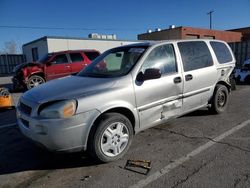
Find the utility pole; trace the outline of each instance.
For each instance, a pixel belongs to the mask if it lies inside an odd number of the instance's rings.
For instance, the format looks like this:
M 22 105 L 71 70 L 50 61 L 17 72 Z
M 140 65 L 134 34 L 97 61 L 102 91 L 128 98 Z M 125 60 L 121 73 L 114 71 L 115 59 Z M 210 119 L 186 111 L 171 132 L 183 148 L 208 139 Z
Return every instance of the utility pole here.
M 212 28 L 212 13 L 215 11 L 211 11 L 206 14 L 210 16 L 210 31 Z

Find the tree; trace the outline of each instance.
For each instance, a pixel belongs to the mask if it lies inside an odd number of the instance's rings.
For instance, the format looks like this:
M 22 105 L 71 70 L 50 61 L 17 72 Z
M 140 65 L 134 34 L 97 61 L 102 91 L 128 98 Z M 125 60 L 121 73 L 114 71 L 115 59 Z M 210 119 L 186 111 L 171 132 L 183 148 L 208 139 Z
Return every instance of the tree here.
M 17 46 L 15 41 L 8 41 L 4 43 L 4 46 L 2 50 L 1 49 L 1 53 L 10 54 L 16 54 L 17 52 Z

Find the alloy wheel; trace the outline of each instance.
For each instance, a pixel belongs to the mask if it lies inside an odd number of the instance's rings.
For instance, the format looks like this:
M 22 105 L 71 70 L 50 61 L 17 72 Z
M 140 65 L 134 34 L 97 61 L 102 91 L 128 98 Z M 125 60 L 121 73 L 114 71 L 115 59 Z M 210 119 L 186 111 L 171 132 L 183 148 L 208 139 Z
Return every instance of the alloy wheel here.
M 128 129 L 125 124 L 124 124 L 120 122 L 115 122 L 108 126 L 103 133 L 101 139 L 101 149 L 103 153 L 107 156 L 112 157 L 114 157 L 120 154 L 126 147 L 129 141 L 129 133 Z

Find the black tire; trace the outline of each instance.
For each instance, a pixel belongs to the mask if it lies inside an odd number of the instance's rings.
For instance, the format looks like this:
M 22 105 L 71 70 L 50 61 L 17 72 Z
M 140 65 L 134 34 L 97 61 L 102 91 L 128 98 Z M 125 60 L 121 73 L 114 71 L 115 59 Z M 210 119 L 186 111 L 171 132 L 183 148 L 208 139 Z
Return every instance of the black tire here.
M 210 107 L 211 112 L 216 113 L 214 114 L 218 114 L 224 112 L 228 104 L 228 98 L 229 96 L 227 87 L 225 85 L 217 84 L 215 88 L 214 94 L 211 101 L 211 109 Z
M 250 84 L 250 75 L 246 76 L 246 77 L 244 81 L 246 84 Z
M 27 88 L 28 89 L 32 89 L 32 88 L 44 83 L 45 83 L 45 79 L 42 77 L 38 75 L 33 75 L 30 77 L 29 78 L 27 82 L 27 86 L 26 84 Z
M 103 114 L 99 121 L 97 123 L 92 129 L 89 136 L 88 143 L 88 149 L 89 154 L 99 161 L 104 163 L 114 161 L 120 158 L 126 153 L 130 146 L 133 138 L 133 128 L 131 123 L 128 118 L 121 114 L 117 113 L 105 113 L 107 114 Z M 120 137 L 119 138 L 115 136 L 118 140 L 116 140 L 117 142 L 113 143 L 113 139 L 115 139 L 113 136 L 109 138 L 109 142 L 112 141 L 112 143 L 108 143 L 108 138 L 106 138 L 106 143 L 104 143 L 105 139 L 105 134 L 109 127 L 111 126 L 115 126 L 113 127 L 115 128 L 116 123 L 121 123 L 121 124 L 126 127 L 122 127 L 122 133 L 124 130 L 124 136 L 126 132 L 128 135 L 128 140 L 125 146 L 121 144 L 120 144 L 122 141 L 119 140 Z M 108 147 L 119 147 L 119 148 L 124 147 L 120 153 L 114 156 L 108 156 L 102 148 L 102 145 L 106 145 L 104 144 L 108 144 Z M 112 155 L 112 149 L 109 150 L 106 153 Z M 122 145 L 122 147 L 118 146 L 119 144 Z M 111 129 L 114 131 L 115 129 Z M 116 145 L 113 144 L 118 144 Z
M 231 78 L 230 81 L 231 86 L 231 90 L 236 90 L 236 80 L 233 78 Z

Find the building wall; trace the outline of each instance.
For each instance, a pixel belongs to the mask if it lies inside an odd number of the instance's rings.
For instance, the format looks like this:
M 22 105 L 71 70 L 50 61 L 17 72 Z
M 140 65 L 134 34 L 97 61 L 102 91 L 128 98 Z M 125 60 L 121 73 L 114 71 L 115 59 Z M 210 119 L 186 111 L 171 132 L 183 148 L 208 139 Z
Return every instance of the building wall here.
M 181 34 L 182 30 L 181 27 L 177 27 L 179 28 L 170 29 L 159 31 L 157 31 L 150 33 L 139 34 L 138 36 L 138 40 L 168 40 L 179 39 L 181 38 Z
M 123 45 L 131 44 L 136 42 L 125 41 L 121 41 L 103 40 L 97 40 L 85 39 L 87 40 L 81 39 L 58 39 L 48 38 L 48 52 L 55 52 L 67 50 L 71 50 L 88 49 L 94 49 L 100 51 L 101 53 L 111 48 Z
M 229 31 L 240 32 L 242 33 L 242 41 L 245 41 L 250 40 L 250 27 L 245 27 L 247 28 L 241 28 L 229 30 Z
M 23 45 L 22 49 L 23 51 L 23 55 L 24 53 L 27 62 L 31 62 L 33 61 L 32 52 L 32 48 L 37 48 L 38 54 L 38 59 L 42 58 L 44 56 L 48 53 L 48 47 L 47 40 L 45 39 L 40 39 L 42 40 L 38 40 L 34 42 L 30 43 L 26 45 Z
M 237 42 L 241 41 L 242 34 L 238 32 L 225 31 L 213 30 L 196 28 L 188 27 L 178 27 L 176 28 L 168 29 L 160 31 L 157 32 L 157 31 L 150 33 L 139 34 L 138 36 L 138 40 L 163 40 L 182 39 L 201 38 L 206 38 L 222 40 L 228 42 Z
M 182 34 L 181 38 L 184 39 L 188 39 L 190 35 L 197 36 L 198 36 L 198 38 L 211 38 L 219 40 L 222 40 L 228 42 L 237 42 L 241 41 L 242 34 L 238 32 L 225 31 L 213 30 L 206 29 L 202 29 L 187 27 L 182 27 Z
M 32 52 L 32 48 L 37 48 L 38 58 L 39 59 L 49 53 L 54 52 L 70 50 L 89 49 L 95 49 L 101 52 L 101 53 L 111 48 L 119 46 L 124 45 L 135 43 L 137 43 L 137 41 L 130 41 L 114 40 L 110 40 L 82 39 L 68 39 L 59 37 L 57 38 L 43 37 L 41 38 L 36 40 L 29 43 L 23 45 L 23 54 L 25 55 L 27 62 L 32 62 L 33 60 Z

